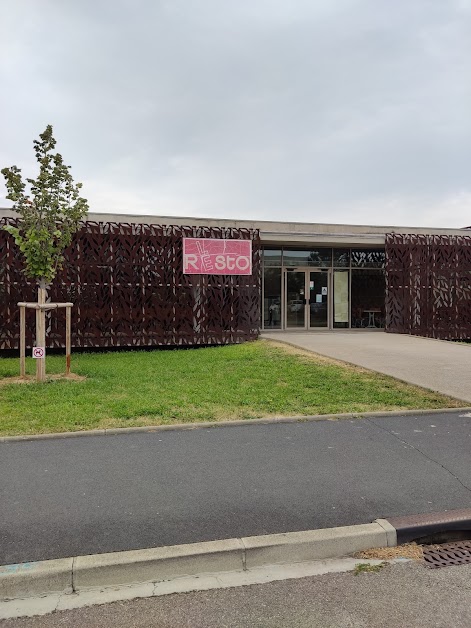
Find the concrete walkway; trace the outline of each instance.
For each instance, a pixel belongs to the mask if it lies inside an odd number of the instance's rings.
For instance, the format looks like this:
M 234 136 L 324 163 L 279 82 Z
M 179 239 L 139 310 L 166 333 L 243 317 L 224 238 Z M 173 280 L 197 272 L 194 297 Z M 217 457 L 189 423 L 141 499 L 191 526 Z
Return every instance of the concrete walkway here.
M 398 378 L 402 380 L 452 396 L 470 403 L 471 399 L 471 345 L 436 340 L 406 335 L 358 330 L 351 331 L 319 332 L 278 332 L 263 333 L 261 337 L 285 342 L 300 348 L 318 353 L 322 355 L 348 362 Z
M 183 628 L 329 628 L 445 628 L 469 628 L 471 621 L 470 589 L 471 565 L 441 569 L 428 569 L 417 563 L 389 565 L 376 573 L 363 573 L 355 577 L 350 573 L 329 574 L 255 585 L 206 591 L 198 591 L 96 606 L 68 611 L 58 611 L 45 616 L 2 621 L 2 628 L 75 628 L 80 625 L 89 628 Z M 96 598 L 101 592 L 95 591 Z

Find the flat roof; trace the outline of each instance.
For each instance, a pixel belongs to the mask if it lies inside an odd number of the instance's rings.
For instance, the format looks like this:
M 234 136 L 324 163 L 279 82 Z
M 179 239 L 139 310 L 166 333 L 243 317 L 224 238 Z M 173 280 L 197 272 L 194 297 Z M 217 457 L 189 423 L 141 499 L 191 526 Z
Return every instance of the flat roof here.
M 171 216 L 161 215 L 141 215 L 89 212 L 88 217 L 89 221 L 104 222 L 119 222 L 135 224 L 152 224 L 217 227 L 226 228 L 230 227 L 256 229 L 260 230 L 261 239 L 263 243 L 277 245 L 285 244 L 290 245 L 314 243 L 325 245 L 360 245 L 384 245 L 386 233 L 437 235 L 467 235 L 466 228 L 460 229 L 366 225 L 359 225 L 328 223 L 313 223 L 290 221 L 242 220 L 224 218 Z M 0 209 L 0 217 L 13 217 L 17 215 L 10 209 Z

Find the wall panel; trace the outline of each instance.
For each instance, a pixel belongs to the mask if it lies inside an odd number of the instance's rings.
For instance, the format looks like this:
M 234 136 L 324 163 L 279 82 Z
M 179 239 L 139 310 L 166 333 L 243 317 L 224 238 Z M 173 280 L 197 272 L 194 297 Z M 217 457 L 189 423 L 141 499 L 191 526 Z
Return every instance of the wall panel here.
M 386 234 L 386 331 L 405 333 L 443 339 L 471 339 L 471 237 L 466 235 L 460 236 L 446 236 L 403 234 Z
M 86 222 L 76 235 L 72 245 L 66 252 L 66 263 L 49 290 L 49 301 L 72 301 L 72 346 L 77 347 L 123 347 L 165 345 L 175 346 L 237 343 L 258 337 L 260 314 L 260 240 L 258 231 L 246 229 L 149 225 L 139 224 Z M 253 276 L 183 275 L 182 237 L 252 239 L 253 263 Z M 17 302 L 36 300 L 36 286 L 25 278 L 17 248 L 11 236 L 1 228 L 8 220 L 0 218 L 0 349 L 18 349 L 19 317 Z M 60 348 L 65 345 L 64 312 L 48 314 L 48 347 Z M 27 347 L 33 345 L 34 312 L 27 311 Z

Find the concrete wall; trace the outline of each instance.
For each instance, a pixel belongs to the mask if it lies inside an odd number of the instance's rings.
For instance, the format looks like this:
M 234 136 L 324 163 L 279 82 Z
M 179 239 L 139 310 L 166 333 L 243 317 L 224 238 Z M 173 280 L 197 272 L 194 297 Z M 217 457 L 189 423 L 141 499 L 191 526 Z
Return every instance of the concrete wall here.
M 463 235 L 463 229 L 449 229 L 426 227 L 412 227 L 388 226 L 334 224 L 318 222 L 314 223 L 298 222 L 285 222 L 254 220 L 242 220 L 218 218 L 204 218 L 192 217 L 139 215 L 90 212 L 87 220 L 101 222 L 116 222 L 146 224 L 173 225 L 208 227 L 258 229 L 263 244 L 285 244 L 297 245 L 314 244 L 329 246 L 384 246 L 386 233 L 437 235 Z M 0 209 L 0 218 L 4 216 L 17 216 L 9 209 Z

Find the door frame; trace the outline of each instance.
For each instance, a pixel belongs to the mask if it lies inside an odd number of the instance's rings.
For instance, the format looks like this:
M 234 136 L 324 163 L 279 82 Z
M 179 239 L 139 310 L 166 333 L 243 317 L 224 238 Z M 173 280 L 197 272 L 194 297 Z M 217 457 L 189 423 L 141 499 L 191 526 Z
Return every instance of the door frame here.
M 314 330 L 329 330 L 333 329 L 333 275 L 332 268 L 307 267 L 304 266 L 300 267 L 283 267 L 282 301 L 284 314 L 283 317 L 283 330 L 301 330 L 305 331 Z M 304 305 L 305 310 L 304 315 L 305 323 L 304 327 L 300 327 L 294 328 L 287 325 L 288 312 L 287 293 L 287 276 L 289 272 L 304 272 L 305 279 L 304 284 L 304 293 L 306 302 Z M 310 327 L 310 306 L 308 297 L 310 293 L 310 272 L 319 272 L 327 275 L 327 327 L 318 326 Z

